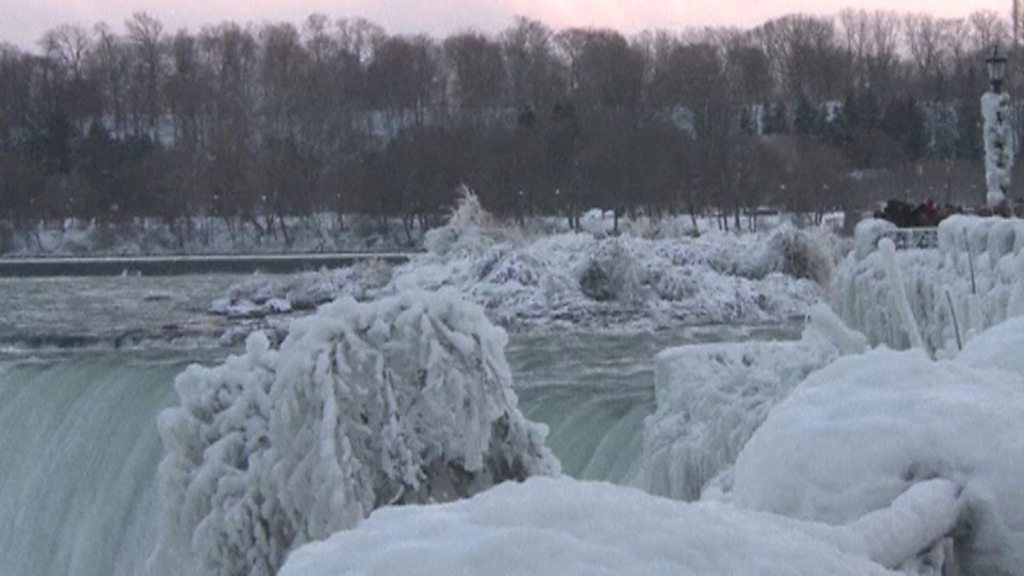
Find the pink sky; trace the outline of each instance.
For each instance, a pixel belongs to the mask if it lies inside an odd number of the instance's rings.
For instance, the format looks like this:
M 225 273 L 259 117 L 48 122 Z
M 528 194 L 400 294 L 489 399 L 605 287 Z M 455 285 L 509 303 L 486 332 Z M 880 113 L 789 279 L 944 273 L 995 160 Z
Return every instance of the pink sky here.
M 184 27 L 196 29 L 205 24 L 228 20 L 239 22 L 290 21 L 299 23 L 310 13 L 321 12 L 333 17 L 364 15 L 392 32 L 426 32 L 438 34 L 469 28 L 492 31 L 504 28 L 516 13 L 532 17 L 558 27 L 573 25 L 610 26 L 628 33 L 646 28 L 676 28 L 691 25 L 755 25 L 769 18 L 792 12 L 834 13 L 845 7 L 925 12 L 941 16 L 962 16 L 980 8 L 1009 12 L 1010 0 L 627 0 L 0 0 L 0 40 L 26 47 L 32 47 L 46 29 L 64 23 L 92 24 L 103 20 L 120 29 L 120 23 L 134 11 L 146 11 L 160 18 L 169 30 Z

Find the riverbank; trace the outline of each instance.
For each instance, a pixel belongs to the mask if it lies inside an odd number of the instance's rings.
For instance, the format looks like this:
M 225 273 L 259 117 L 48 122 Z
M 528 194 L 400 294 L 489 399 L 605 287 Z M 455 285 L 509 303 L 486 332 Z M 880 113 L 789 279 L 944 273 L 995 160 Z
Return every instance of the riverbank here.
M 379 261 L 392 265 L 405 264 L 414 253 L 390 252 L 347 252 L 341 253 L 277 254 L 145 256 L 117 257 L 46 257 L 0 258 L 0 277 L 95 276 L 109 276 L 139 274 L 147 276 L 170 276 L 192 274 L 225 273 L 249 273 L 282 274 L 318 270 L 324 268 L 344 268 L 365 261 Z

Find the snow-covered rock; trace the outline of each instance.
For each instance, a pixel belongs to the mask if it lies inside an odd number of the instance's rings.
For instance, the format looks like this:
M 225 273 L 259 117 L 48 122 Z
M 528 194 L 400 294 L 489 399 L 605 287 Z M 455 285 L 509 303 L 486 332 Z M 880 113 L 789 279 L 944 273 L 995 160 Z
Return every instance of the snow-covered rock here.
M 867 347 L 864 337 L 847 329 L 825 305 L 812 308 L 809 322 L 800 341 L 725 343 L 693 345 L 665 350 L 656 357 L 655 384 L 657 411 L 646 419 L 644 431 L 644 488 L 651 493 L 686 500 L 698 499 L 711 479 L 728 484 L 728 470 L 745 444 L 775 404 L 788 396 L 792 389 L 810 373 L 829 364 L 842 354 L 863 352 Z M 726 476 L 715 479 L 723 471 Z
M 354 526 L 380 506 L 452 500 L 469 496 L 502 481 L 558 472 L 558 462 L 544 445 L 546 429 L 525 420 L 518 409 L 504 350 L 506 333 L 489 322 L 480 307 L 462 301 L 456 293 L 409 291 L 364 305 L 348 297 L 322 308 L 317 314 L 292 322 L 289 334 L 277 350 L 259 332 L 248 339 L 245 353 L 214 367 L 191 366 L 175 382 L 182 404 L 161 414 L 158 424 L 167 452 L 159 473 L 162 502 L 162 538 L 150 564 L 168 574 L 273 574 L 293 547 Z
M 926 350 L 950 358 L 974 336 L 1010 317 L 1024 314 L 1024 220 L 956 216 L 945 220 L 938 227 L 938 249 L 898 251 L 895 255 L 895 267 L 899 272 L 913 318 Z M 883 343 L 895 348 L 910 348 L 913 330 L 901 316 L 899 299 L 896 294 L 883 252 L 874 248 L 878 240 L 876 229 L 886 226 L 862 223 L 857 228 L 857 250 L 842 261 L 837 270 L 832 297 L 833 306 L 846 323 L 865 334 L 873 345 Z
M 523 483 L 505 483 L 469 500 L 443 505 L 380 509 L 357 529 L 336 534 L 326 541 L 307 545 L 290 554 L 280 576 L 340 576 L 344 575 L 445 576 L 456 574 L 488 574 L 546 576 L 722 576 L 740 574 L 791 576 L 832 575 L 868 576 L 895 574 L 868 559 L 866 548 L 854 533 L 714 503 L 687 504 L 655 497 L 630 488 L 566 479 L 535 478 Z
M 937 477 L 958 485 L 963 509 L 951 534 L 956 540 L 956 558 L 966 574 L 1024 574 L 1024 449 L 1024 375 L 968 365 L 973 355 L 954 361 L 932 361 L 923 351 L 896 352 L 879 348 L 866 354 L 844 357 L 807 378 L 785 401 L 776 406 L 739 455 L 735 468 L 732 498 L 737 505 L 803 519 L 846 525 L 885 507 L 916 483 Z M 1020 355 L 1014 340 L 1004 340 L 997 354 Z

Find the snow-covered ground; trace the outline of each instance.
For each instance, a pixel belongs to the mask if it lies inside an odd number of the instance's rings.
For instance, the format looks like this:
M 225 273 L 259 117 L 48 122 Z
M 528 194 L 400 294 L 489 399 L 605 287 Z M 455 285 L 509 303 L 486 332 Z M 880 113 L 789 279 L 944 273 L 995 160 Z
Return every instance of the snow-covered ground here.
M 445 576 L 456 574 L 488 574 L 544 576 L 704 576 L 746 574 L 787 576 L 800 575 L 869 576 L 893 574 L 854 551 L 851 540 L 826 527 L 711 503 L 692 505 L 654 497 L 634 489 L 562 479 L 533 479 L 522 484 L 504 484 L 472 499 L 442 506 L 392 508 L 379 511 L 355 531 L 341 532 L 324 542 L 309 545 L 291 554 L 280 576 L 340 576 L 344 575 Z
M 368 274 L 339 271 L 314 273 L 285 286 L 270 279 L 239 286 L 212 307 L 215 313 L 257 315 L 302 308 L 344 293 L 363 300 L 412 286 L 432 290 L 450 286 L 486 308 L 491 319 L 507 327 L 565 325 L 599 328 L 614 326 L 647 329 L 688 324 L 776 322 L 799 314 L 823 295 L 822 287 L 830 282 L 837 241 L 830 233 L 814 230 L 798 230 L 786 224 L 761 233 L 734 234 L 712 230 L 693 238 L 682 219 L 624 221 L 622 235 L 609 235 L 612 218 L 599 212 L 588 213 L 581 232 L 558 232 L 557 227 L 534 230 L 498 225 L 471 196 L 464 199 L 448 224 L 427 233 L 424 242 L 427 252 L 390 271 L 377 263 Z
M 1024 313 L 1024 221 L 1016 219 L 988 218 L 957 216 L 943 221 L 938 228 L 938 248 L 929 250 L 908 250 L 896 252 L 894 274 L 888 272 L 884 251 L 875 249 L 879 234 L 892 226 L 877 220 L 869 220 L 858 224 L 856 234 L 857 249 L 845 258 L 837 268 L 833 296 L 833 305 L 837 312 L 849 325 L 865 334 L 873 344 L 884 343 L 895 348 L 908 348 L 916 338 L 912 336 L 914 324 L 924 347 L 930 352 L 949 357 L 974 336 L 1010 317 Z M 908 326 L 893 279 L 900 276 L 913 320 Z

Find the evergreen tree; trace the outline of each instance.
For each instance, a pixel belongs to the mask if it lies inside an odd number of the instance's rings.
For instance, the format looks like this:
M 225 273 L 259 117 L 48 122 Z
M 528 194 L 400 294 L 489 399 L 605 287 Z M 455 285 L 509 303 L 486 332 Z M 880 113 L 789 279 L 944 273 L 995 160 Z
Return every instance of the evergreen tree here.
M 806 95 L 802 94 L 798 101 L 794 116 L 794 130 L 796 134 L 808 136 L 813 134 L 817 117 L 817 111 Z

